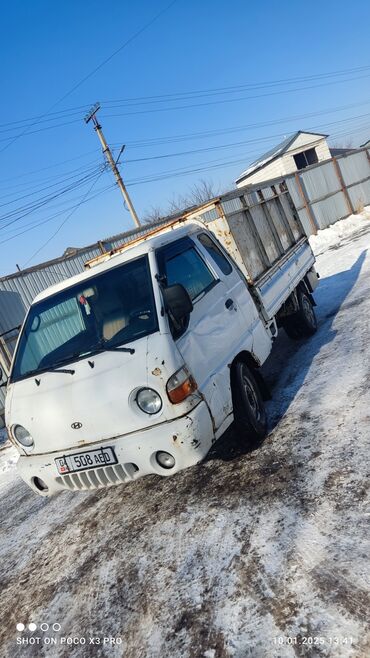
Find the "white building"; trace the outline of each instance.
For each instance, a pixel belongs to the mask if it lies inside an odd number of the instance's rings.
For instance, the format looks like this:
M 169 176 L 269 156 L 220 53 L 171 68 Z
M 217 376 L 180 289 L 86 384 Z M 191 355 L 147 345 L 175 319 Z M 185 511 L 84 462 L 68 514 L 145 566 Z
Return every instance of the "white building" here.
M 248 169 L 241 174 L 236 181 L 236 187 L 255 184 L 276 178 L 288 175 L 315 163 L 330 159 L 332 157 L 327 143 L 327 135 L 302 131 L 298 131 L 263 155 L 257 160 L 250 165 Z

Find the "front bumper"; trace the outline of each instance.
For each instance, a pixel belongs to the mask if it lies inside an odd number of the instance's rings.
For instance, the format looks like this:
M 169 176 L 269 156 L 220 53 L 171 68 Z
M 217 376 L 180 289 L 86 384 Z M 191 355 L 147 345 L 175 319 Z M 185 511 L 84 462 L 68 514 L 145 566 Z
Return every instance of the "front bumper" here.
M 207 454 L 214 440 L 214 433 L 210 415 L 206 404 L 202 401 L 186 416 L 128 435 L 119 436 L 100 443 L 86 444 L 77 448 L 40 455 L 20 456 L 17 465 L 19 473 L 25 482 L 37 493 L 44 496 L 50 496 L 62 490 L 82 491 L 80 490 L 93 490 L 131 481 L 149 474 L 157 474 L 163 476 L 170 476 L 183 469 L 200 462 Z M 100 467 L 63 475 L 59 474 L 54 460 L 65 455 L 92 450 L 108 446 L 113 447 L 119 462 L 114 465 Z M 156 451 L 166 451 L 173 455 L 176 461 L 175 466 L 171 469 L 162 468 L 155 460 Z M 40 478 L 47 486 L 47 490 L 41 492 L 34 482 L 35 477 Z

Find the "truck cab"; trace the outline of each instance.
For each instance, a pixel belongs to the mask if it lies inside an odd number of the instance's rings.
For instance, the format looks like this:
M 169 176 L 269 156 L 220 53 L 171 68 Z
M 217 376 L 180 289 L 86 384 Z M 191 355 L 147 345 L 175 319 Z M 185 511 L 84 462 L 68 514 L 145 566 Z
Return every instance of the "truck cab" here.
M 214 236 L 202 224 L 189 224 L 145 239 L 83 273 L 44 291 L 34 300 L 20 334 L 9 379 L 6 404 L 6 419 L 10 435 L 21 454 L 18 464 L 20 475 L 40 495 L 50 495 L 62 490 L 89 490 L 129 481 L 147 474 L 170 475 L 203 459 L 214 442 L 233 421 L 232 367 L 239 357 L 258 367 L 270 352 L 272 340 L 271 328 L 261 318 L 243 274 Z

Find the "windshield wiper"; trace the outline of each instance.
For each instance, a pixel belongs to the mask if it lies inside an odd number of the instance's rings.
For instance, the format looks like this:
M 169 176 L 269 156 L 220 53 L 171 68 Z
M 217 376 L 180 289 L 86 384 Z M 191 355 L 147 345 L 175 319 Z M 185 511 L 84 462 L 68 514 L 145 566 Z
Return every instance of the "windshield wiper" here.
M 87 350 L 85 350 L 71 354 L 62 361 L 57 362 L 49 367 L 35 370 L 28 373 L 28 376 L 39 375 L 48 372 L 62 373 L 66 374 L 75 375 L 75 369 L 61 368 L 60 366 L 72 359 L 103 351 L 119 351 L 134 354 L 136 349 L 114 345 L 110 345 L 102 338 L 97 345 Z M 35 378 L 35 381 L 38 386 L 40 385 L 40 379 Z
M 56 365 L 55 367 L 51 366 L 50 368 L 46 368 L 45 370 L 40 371 L 41 373 L 44 372 L 49 372 L 64 373 L 73 375 L 75 374 L 75 370 L 74 369 L 70 369 L 60 368 Z
M 53 366 L 52 366 L 36 371 L 37 374 L 42 374 L 47 372 L 60 373 L 75 375 L 75 370 L 73 369 L 59 368 L 58 363 Z M 35 382 L 37 386 L 39 386 L 41 382 L 41 380 L 35 377 Z M 34 373 L 29 373 L 32 374 Z
M 97 345 L 99 351 L 119 351 L 128 353 L 132 354 L 136 353 L 134 348 L 125 347 L 117 345 L 110 345 L 103 339 L 101 339 Z M 92 347 L 91 352 L 95 351 L 94 347 L 93 349 Z

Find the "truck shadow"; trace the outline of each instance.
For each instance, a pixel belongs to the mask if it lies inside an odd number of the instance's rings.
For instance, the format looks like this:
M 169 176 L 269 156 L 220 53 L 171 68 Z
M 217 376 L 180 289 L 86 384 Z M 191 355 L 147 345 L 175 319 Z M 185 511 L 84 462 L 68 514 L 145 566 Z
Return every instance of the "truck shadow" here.
M 272 393 L 272 400 L 267 403 L 267 409 L 269 420 L 269 433 L 277 426 L 300 389 L 315 358 L 323 347 L 333 341 L 338 332 L 333 325 L 338 312 L 361 304 L 365 297 L 357 296 L 346 303 L 346 299 L 351 292 L 360 274 L 367 253 L 365 249 L 350 269 L 322 279 L 315 293 L 315 299 L 317 303 L 316 312 L 318 320 L 318 332 L 313 336 L 304 340 L 294 341 L 288 338 L 282 328 L 272 350 L 271 354 L 262 368 L 262 373 Z M 209 456 L 210 459 L 232 460 L 243 454 L 251 452 L 247 447 L 243 447 L 232 425 L 215 445 Z

